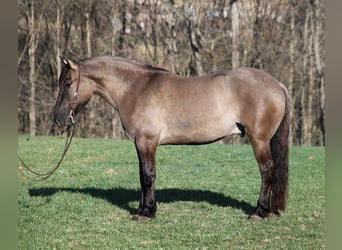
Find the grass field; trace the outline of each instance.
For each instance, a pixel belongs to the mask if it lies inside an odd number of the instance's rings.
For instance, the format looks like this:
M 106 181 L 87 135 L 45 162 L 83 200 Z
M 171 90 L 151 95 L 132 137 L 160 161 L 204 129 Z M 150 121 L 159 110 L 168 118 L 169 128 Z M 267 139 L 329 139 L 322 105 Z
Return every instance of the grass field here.
M 282 213 L 281 218 L 264 220 L 258 222 L 246 220 L 253 210 L 258 198 L 260 183 L 260 177 L 252 149 L 249 145 L 230 145 L 214 144 L 202 146 L 162 146 L 157 149 L 157 216 L 154 220 L 138 222 L 130 219 L 138 204 L 139 190 L 138 164 L 134 146 L 131 142 L 105 139 L 85 139 L 75 138 L 60 169 L 49 179 L 39 182 L 33 182 L 26 179 L 18 172 L 19 183 L 18 192 L 18 249 L 25 249 L 325 249 L 325 180 L 324 147 L 292 147 L 290 159 L 290 185 L 287 211 Z M 63 150 L 64 137 L 39 137 L 19 136 L 18 148 L 20 156 L 38 171 L 43 172 L 53 168 Z

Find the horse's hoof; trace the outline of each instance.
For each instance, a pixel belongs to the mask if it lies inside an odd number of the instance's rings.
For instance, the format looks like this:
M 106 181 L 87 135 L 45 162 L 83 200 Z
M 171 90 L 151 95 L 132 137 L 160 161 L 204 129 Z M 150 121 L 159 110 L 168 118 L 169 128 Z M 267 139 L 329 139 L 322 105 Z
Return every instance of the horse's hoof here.
M 265 219 L 259 215 L 255 213 L 253 214 L 251 214 L 248 219 L 252 221 L 259 221 Z M 280 217 L 280 216 L 279 212 L 271 212 L 270 214 L 269 212 L 265 218 L 276 218 Z
M 263 220 L 263 218 L 257 214 L 251 214 L 248 219 L 252 221 L 258 221 Z
M 279 218 L 280 217 L 280 213 L 278 212 L 272 212 L 268 214 L 267 217 L 268 218 Z
M 136 214 L 132 216 L 132 220 L 139 221 L 145 221 L 150 220 L 153 218 L 151 217 L 146 216 L 144 215 Z

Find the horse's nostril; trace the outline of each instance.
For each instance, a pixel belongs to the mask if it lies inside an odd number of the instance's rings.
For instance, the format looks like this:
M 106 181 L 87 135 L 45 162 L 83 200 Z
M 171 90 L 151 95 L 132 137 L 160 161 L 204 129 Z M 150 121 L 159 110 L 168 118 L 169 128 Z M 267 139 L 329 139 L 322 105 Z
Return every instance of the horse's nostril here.
M 56 126 L 61 126 L 61 122 L 59 120 L 55 120 L 55 123 L 58 125 Z
M 57 126 L 62 126 L 63 124 L 63 123 L 59 117 L 55 117 L 54 121 Z

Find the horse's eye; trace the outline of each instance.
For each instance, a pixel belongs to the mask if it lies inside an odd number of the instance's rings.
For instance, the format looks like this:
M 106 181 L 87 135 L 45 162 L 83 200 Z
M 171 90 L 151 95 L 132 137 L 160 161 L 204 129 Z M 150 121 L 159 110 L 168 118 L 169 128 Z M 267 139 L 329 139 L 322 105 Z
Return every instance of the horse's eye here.
M 67 88 L 71 86 L 71 82 L 66 82 L 65 84 L 65 88 L 66 86 Z

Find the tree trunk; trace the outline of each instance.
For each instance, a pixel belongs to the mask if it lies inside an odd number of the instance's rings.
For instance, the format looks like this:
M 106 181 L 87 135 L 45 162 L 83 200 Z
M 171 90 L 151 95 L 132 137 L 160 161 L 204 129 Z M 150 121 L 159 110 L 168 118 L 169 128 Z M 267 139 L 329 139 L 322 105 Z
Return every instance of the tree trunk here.
M 155 64 L 157 65 L 159 64 L 158 55 L 158 29 L 157 16 L 158 18 L 157 10 L 158 6 L 157 5 L 157 0 L 149 1 L 149 3 L 150 7 L 149 12 L 152 23 L 152 38 L 153 54 L 153 58 L 152 58 Z
M 232 49 L 233 47 L 232 56 L 232 68 L 236 68 L 239 67 L 240 63 L 239 56 L 240 58 L 239 51 L 239 15 L 238 2 L 236 1 L 235 0 L 232 4 L 231 8 L 232 16 Z
M 55 23 L 56 31 L 56 53 L 57 71 L 57 76 L 59 76 L 61 72 L 61 61 L 60 57 L 62 56 L 61 53 L 61 27 L 60 10 L 60 2 L 59 0 L 57 1 L 57 5 L 56 12 L 57 12 L 56 17 L 56 25 Z M 56 96 L 57 98 L 57 94 L 56 92 Z
M 309 67 L 309 73 L 308 90 L 307 97 L 308 95 L 307 112 L 307 134 L 306 145 L 311 145 L 312 138 L 313 132 L 313 118 L 314 120 L 313 111 L 313 97 L 315 96 L 314 85 L 315 78 L 314 74 L 315 68 L 314 63 L 314 59 L 313 54 L 314 56 L 313 47 L 313 43 L 314 35 L 313 37 L 314 29 L 313 9 L 311 5 L 308 11 L 309 11 L 309 41 L 308 45 Z
M 296 39 L 295 24 L 295 8 L 294 4 L 291 4 L 291 8 L 290 27 L 291 31 L 290 48 L 290 64 L 289 75 L 288 88 L 290 99 L 293 100 L 295 99 L 293 91 L 293 87 L 295 70 L 295 53 Z M 291 122 L 290 131 L 290 133 L 289 142 L 291 146 L 293 143 L 293 138 L 292 133 L 293 129 L 293 125 Z M 290 116 L 293 117 L 293 109 L 291 109 L 290 114 L 291 112 Z M 294 106 L 293 104 L 292 107 Z
M 91 57 L 92 54 L 91 49 L 91 33 L 90 16 L 90 10 L 89 10 L 85 13 L 86 23 L 86 40 L 87 56 L 90 57 Z
M 315 6 L 315 26 L 314 43 L 314 47 L 315 63 L 319 78 L 319 123 L 318 125 L 321 133 L 320 134 L 320 142 L 319 144 L 325 145 L 325 85 L 324 64 L 322 63 L 321 54 L 321 49 L 323 48 L 321 40 L 321 36 L 323 31 L 322 24 L 322 20 L 320 16 L 320 14 L 322 11 L 322 7 L 321 5 L 317 6 L 319 3 Z
M 111 55 L 114 56 L 115 56 L 116 39 L 118 27 L 117 28 L 118 24 L 116 18 L 117 14 L 116 12 L 116 8 L 113 7 L 112 9 L 111 18 L 112 31 L 111 42 Z M 114 1 L 112 4 L 114 5 Z
M 122 2 L 120 10 L 121 11 L 120 14 L 121 27 L 119 35 L 119 42 L 118 47 L 120 56 L 125 54 L 124 50 L 125 48 L 124 44 L 126 28 L 126 24 L 127 20 L 126 15 L 126 8 L 127 2 L 125 1 L 123 2 Z
M 197 25 L 193 23 L 194 21 L 195 20 L 190 20 L 188 26 L 188 34 L 191 50 L 192 52 L 189 64 L 190 74 L 191 75 L 203 75 L 204 73 L 203 66 L 201 60 L 201 56 L 199 52 L 199 46 L 197 43 L 196 35 L 196 31 L 194 31 L 193 26 L 195 26 Z
M 28 52 L 29 56 L 29 80 L 31 85 L 30 86 L 30 101 L 29 114 L 30 126 L 29 128 L 31 136 L 36 134 L 36 117 L 35 96 L 35 91 L 36 93 L 35 84 L 35 65 L 36 43 L 36 33 L 37 33 L 35 25 L 35 19 L 34 2 L 36 1 L 31 1 L 31 9 L 29 17 L 28 23 L 30 34 L 29 48 Z
M 310 129 L 311 109 L 308 95 L 312 94 L 310 93 L 311 80 L 311 68 L 310 70 L 311 58 L 310 56 L 311 50 L 310 46 L 311 42 L 311 37 L 310 33 L 311 25 L 310 26 L 311 18 L 311 8 L 307 8 L 305 17 L 304 30 L 303 45 L 304 49 L 303 64 L 303 70 L 302 89 L 301 96 L 302 118 L 302 145 L 308 145 L 310 141 L 310 133 L 311 133 Z

